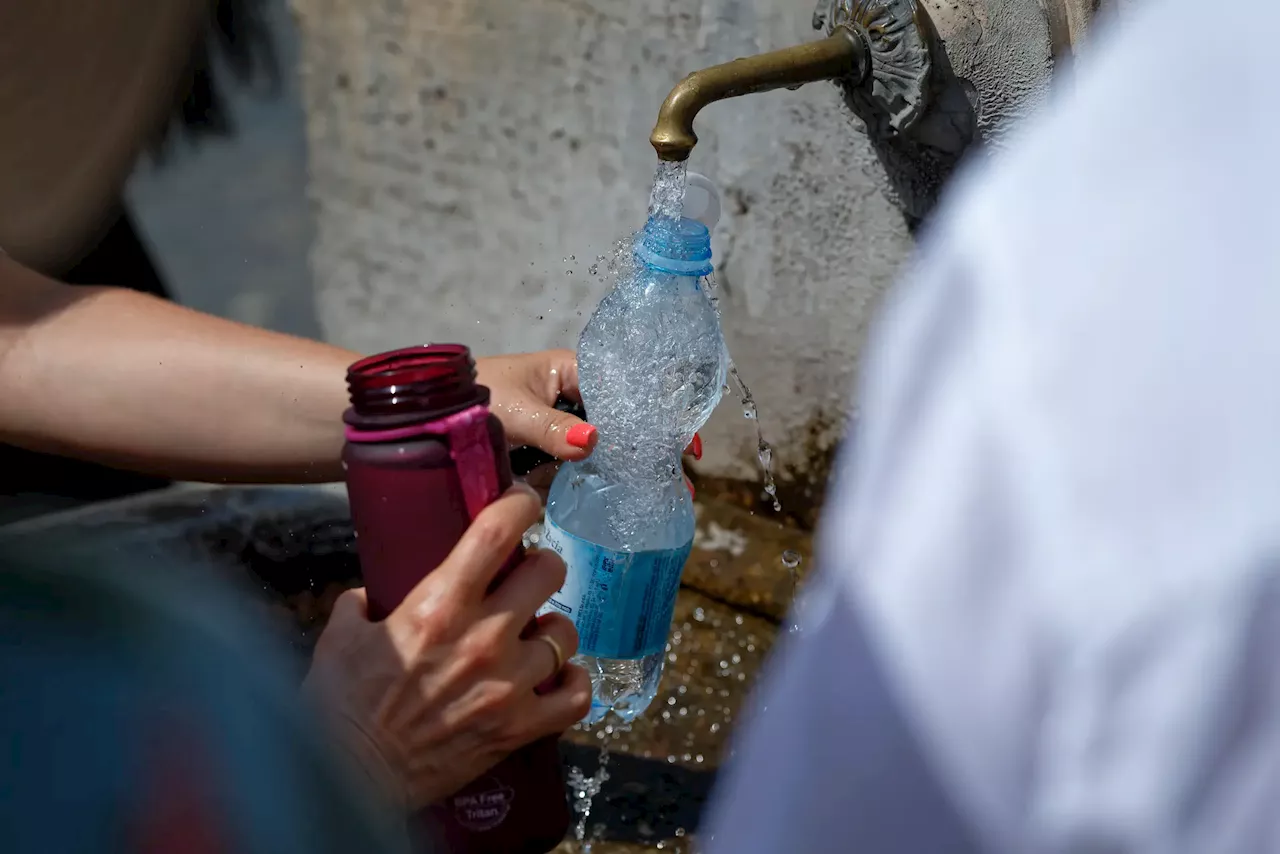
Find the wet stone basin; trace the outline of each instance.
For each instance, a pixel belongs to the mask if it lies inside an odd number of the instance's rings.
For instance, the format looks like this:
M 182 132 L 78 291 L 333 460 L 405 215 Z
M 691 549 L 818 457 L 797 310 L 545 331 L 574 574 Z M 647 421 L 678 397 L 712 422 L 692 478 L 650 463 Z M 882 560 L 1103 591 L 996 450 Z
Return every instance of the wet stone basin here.
M 785 550 L 810 555 L 809 535 L 726 503 L 701 499 L 698 508 L 698 534 L 677 605 L 662 686 L 647 714 L 625 731 L 609 723 L 568 732 L 561 743 L 566 766 L 593 776 L 606 749 L 608 776 L 584 821 L 590 851 L 601 854 L 656 850 L 687 851 L 741 706 L 774 639 L 793 591 L 793 578 L 780 559 Z M 158 493 L 51 515 L 0 530 L 0 539 L 51 536 L 91 540 L 144 559 L 197 561 L 241 586 L 247 607 L 261 609 L 296 652 L 299 679 L 338 594 L 361 581 L 344 494 L 335 488 L 226 488 L 181 486 Z M 581 842 L 569 840 L 556 849 L 563 854 L 584 850 Z

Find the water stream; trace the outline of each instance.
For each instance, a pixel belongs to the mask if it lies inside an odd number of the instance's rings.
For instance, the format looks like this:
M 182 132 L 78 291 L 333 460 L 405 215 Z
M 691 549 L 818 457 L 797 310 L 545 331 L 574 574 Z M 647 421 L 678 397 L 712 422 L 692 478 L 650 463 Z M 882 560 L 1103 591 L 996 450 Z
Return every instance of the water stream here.
M 596 735 L 601 738 L 602 744 L 596 771 L 588 777 L 582 768 L 570 767 L 567 778 L 573 791 L 572 807 L 579 818 L 574 828 L 574 839 L 579 843 L 582 854 L 590 854 L 596 842 L 603 833 L 603 827 L 596 826 L 588 836 L 587 828 L 595 798 L 609 779 L 608 767 L 610 756 L 610 741 L 615 732 L 622 734 L 630 728 L 626 724 L 616 725 L 611 722 L 601 725 Z M 581 725 L 583 732 L 590 732 L 593 727 Z
M 655 173 L 649 204 L 649 216 L 673 220 L 681 218 L 687 182 L 687 163 L 660 161 Z
M 781 512 L 782 505 L 777 495 L 777 489 L 772 470 L 773 449 L 764 438 L 759 419 L 757 404 L 749 388 L 742 379 L 735 365 L 730 358 L 729 367 L 729 378 L 738 391 L 745 418 L 753 422 L 755 426 L 757 442 L 757 457 L 762 473 L 764 491 L 770 498 L 775 512 Z

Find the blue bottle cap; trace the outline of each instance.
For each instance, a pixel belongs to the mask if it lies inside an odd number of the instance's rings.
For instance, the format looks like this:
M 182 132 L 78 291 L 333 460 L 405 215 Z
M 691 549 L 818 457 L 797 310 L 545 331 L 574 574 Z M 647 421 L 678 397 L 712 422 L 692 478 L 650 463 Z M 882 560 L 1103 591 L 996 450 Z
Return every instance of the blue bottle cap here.
M 636 257 L 644 264 L 652 269 L 674 275 L 699 277 L 713 273 L 710 233 L 706 226 L 694 219 L 682 218 L 677 222 L 670 219 L 659 219 L 650 217 L 635 247 Z

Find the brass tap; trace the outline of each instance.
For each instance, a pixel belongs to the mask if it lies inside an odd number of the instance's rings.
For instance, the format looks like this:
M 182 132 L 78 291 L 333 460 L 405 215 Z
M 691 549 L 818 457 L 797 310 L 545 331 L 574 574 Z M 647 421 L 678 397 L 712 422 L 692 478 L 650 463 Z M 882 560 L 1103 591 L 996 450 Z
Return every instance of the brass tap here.
M 692 122 L 703 107 L 718 100 L 783 88 L 794 89 L 811 82 L 848 78 L 856 85 L 867 75 L 869 60 L 867 48 L 862 36 L 850 27 L 839 25 L 830 36 L 824 39 L 733 61 L 691 73 L 673 88 L 661 107 L 650 141 L 661 161 L 687 161 L 697 141 Z

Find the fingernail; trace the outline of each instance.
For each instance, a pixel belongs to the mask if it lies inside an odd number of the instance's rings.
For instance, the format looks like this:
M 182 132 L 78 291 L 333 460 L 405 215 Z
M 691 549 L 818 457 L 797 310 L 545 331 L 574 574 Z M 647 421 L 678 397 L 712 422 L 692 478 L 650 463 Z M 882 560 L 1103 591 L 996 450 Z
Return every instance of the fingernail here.
M 568 444 L 577 448 L 584 449 L 588 447 L 594 439 L 596 435 L 596 429 L 593 425 L 583 422 L 579 422 L 571 427 L 566 433 L 566 440 Z
M 703 450 L 702 441 L 699 433 L 696 432 L 691 443 L 692 452 L 695 460 L 700 460 L 702 456 Z

